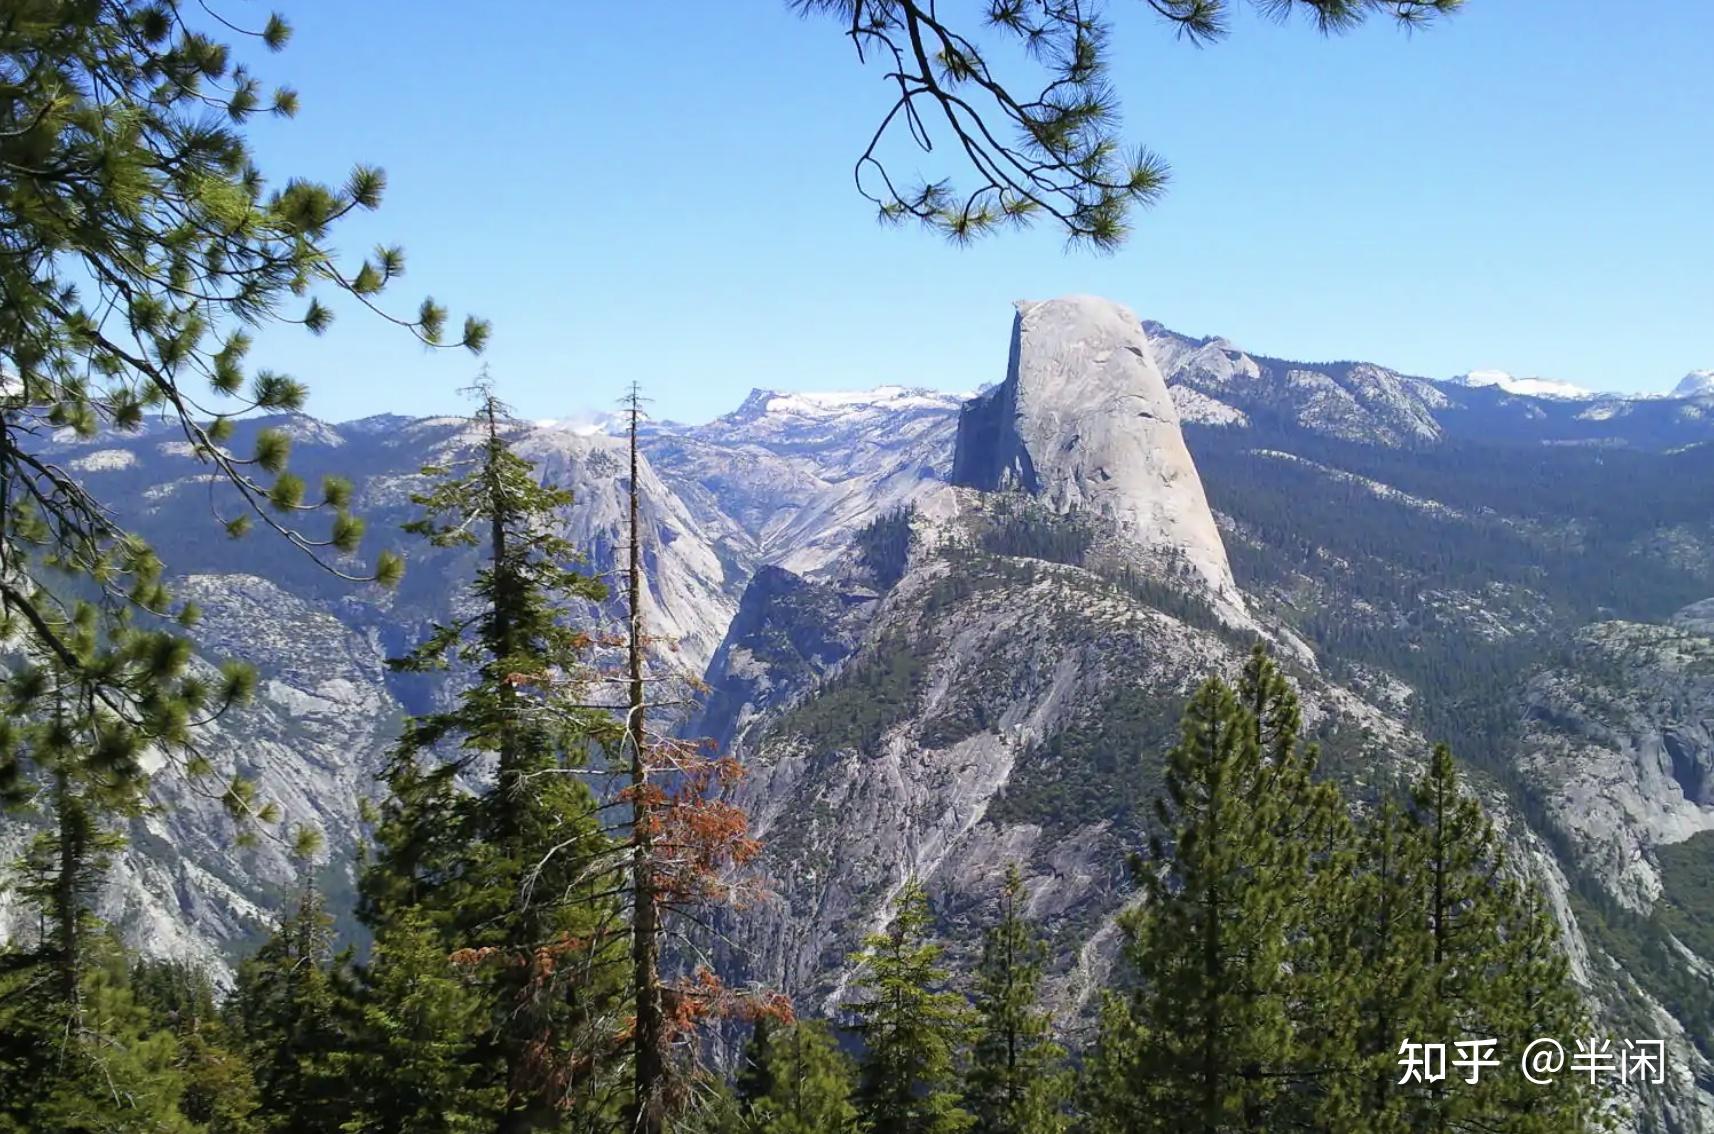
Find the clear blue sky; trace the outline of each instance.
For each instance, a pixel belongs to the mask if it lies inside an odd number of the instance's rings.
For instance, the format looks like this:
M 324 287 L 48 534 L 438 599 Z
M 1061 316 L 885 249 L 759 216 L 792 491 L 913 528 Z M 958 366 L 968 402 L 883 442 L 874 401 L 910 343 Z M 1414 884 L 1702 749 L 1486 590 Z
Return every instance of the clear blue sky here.
M 1229 40 L 1202 50 L 1180 43 L 1135 0 L 1111 0 L 1127 136 L 1153 146 L 1174 167 L 1171 190 L 1117 255 L 1066 251 L 1057 233 L 1006 234 L 961 251 L 918 229 L 881 229 L 851 187 L 850 163 L 888 101 L 878 70 L 860 68 L 836 25 L 792 16 L 783 0 L 647 0 L 601 5 L 528 0 L 475 7 L 438 0 L 282 1 L 297 33 L 284 54 L 255 60 L 263 79 L 294 84 L 304 104 L 298 119 L 257 127 L 264 172 L 339 178 L 355 159 L 381 164 L 391 179 L 386 205 L 338 240 L 356 252 L 381 239 L 403 242 L 411 259 L 395 301 L 412 305 L 423 291 L 494 321 L 490 362 L 507 398 L 532 418 L 610 406 L 632 378 L 643 382 L 660 416 L 700 421 L 732 408 L 750 388 L 835 389 L 897 383 L 963 390 L 1003 375 L 1011 300 L 1075 292 L 1105 294 L 1189 334 L 1222 334 L 1249 350 L 1302 359 L 1361 357 L 1433 377 L 1489 366 L 1609 389 L 1667 389 L 1688 369 L 1714 366 L 1714 4 L 1668 0 L 1631 19 L 1608 0 L 1470 0 L 1459 18 L 1411 37 L 1384 21 L 1334 40 L 1244 17 Z M 448 409 L 477 364 L 462 352 L 432 357 L 380 322 L 346 311 L 324 340 L 271 331 L 255 358 L 311 382 L 311 411 L 328 418 Z

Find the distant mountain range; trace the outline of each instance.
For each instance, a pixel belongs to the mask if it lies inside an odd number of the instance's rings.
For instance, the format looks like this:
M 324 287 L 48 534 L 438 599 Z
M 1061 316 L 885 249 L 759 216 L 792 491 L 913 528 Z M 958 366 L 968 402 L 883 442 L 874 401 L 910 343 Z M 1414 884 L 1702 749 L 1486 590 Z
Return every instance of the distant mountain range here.
M 1517 377 L 1500 370 L 1475 370 L 1449 380 L 1454 384 L 1471 387 L 1495 387 L 1507 394 L 1575 401 L 1678 399 L 1701 398 L 1714 391 L 1714 370 L 1693 370 L 1681 379 L 1671 391 L 1666 393 L 1602 393 L 1557 380 L 1538 377 Z
M 1416 765 L 1430 737 L 1453 741 L 1505 834 L 1515 865 L 1541 884 L 1565 930 L 1574 970 L 1609 1025 L 1671 1042 L 1675 1078 L 1666 1091 L 1634 1097 L 1634 1131 L 1714 1129 L 1714 912 L 1698 904 L 1714 885 L 1714 450 L 1714 382 L 1706 373 L 1671 397 L 1622 398 L 1493 380 L 1428 381 L 1366 362 L 1293 362 L 1175 333 L 1100 298 L 1072 297 L 1018 307 L 1007 370 L 973 396 L 891 386 L 858 393 L 752 392 L 736 410 L 705 424 L 651 423 L 641 478 L 650 627 L 710 689 L 689 730 L 719 739 L 748 766 L 747 797 L 779 899 L 738 930 L 733 965 L 831 1006 L 844 994 L 847 956 L 909 872 L 924 876 L 948 925 L 964 925 L 1009 862 L 1024 868 L 1032 913 L 1054 934 L 1054 993 L 1073 1020 L 1114 959 L 1114 915 L 1134 898 L 1124 861 L 1149 833 L 1151 795 L 1185 695 L 1211 668 L 1230 670 L 1257 636 L 1271 641 L 1299 684 L 1325 768 L 1367 799 Z M 49 452 L 151 539 L 201 610 L 205 657 L 245 656 L 262 674 L 256 706 L 219 724 L 207 746 L 328 838 L 327 887 L 349 908 L 358 811 L 400 718 L 447 695 L 435 682 L 388 673 L 382 661 L 414 641 L 476 565 L 468 552 L 413 547 L 400 589 L 350 588 L 272 541 L 229 541 L 208 516 L 209 490 L 180 438 L 149 427 L 135 435 L 56 440 Z M 255 939 L 292 875 L 279 847 L 238 848 L 218 807 L 163 777 L 163 809 L 137 820 L 105 904 L 141 946 L 223 965 Z M 291 430 L 297 472 L 348 476 L 374 541 L 394 543 L 422 464 L 469 448 L 465 421 L 388 415 L 333 426 L 303 416 L 245 423 L 232 445 L 242 451 L 263 423 Z M 577 495 L 566 533 L 604 573 L 625 541 L 623 447 L 608 419 L 579 417 L 516 426 L 517 450 Z M 0 905 L 0 929 L 30 930 Z

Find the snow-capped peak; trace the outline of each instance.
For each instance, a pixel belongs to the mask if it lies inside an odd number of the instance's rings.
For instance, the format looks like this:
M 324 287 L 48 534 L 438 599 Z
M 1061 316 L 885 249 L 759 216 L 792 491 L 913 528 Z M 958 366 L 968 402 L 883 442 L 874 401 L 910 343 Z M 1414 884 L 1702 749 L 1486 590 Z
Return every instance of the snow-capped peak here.
M 616 434 L 622 432 L 625 424 L 625 415 L 621 412 L 580 410 L 564 418 L 541 419 L 530 422 L 535 428 L 584 436 L 601 434 Z
M 779 428 L 820 427 L 830 422 L 844 420 L 888 419 L 896 415 L 935 414 L 954 412 L 972 395 L 886 384 L 869 390 L 785 392 L 754 388 L 739 408 L 717 420 L 733 427 L 772 422 Z
M 872 389 L 849 391 L 815 391 L 788 393 L 758 390 L 752 393 L 750 403 L 763 413 L 819 417 L 865 409 L 897 410 L 942 408 L 962 403 L 970 394 L 951 394 L 938 391 L 894 385 L 884 385 Z
M 1689 372 L 1675 387 L 1671 396 L 1677 398 L 1688 398 L 1714 395 L 1714 369 L 1700 369 Z
M 1582 400 L 1598 396 L 1595 392 L 1566 382 L 1538 377 L 1517 377 L 1505 371 L 1490 369 L 1478 369 L 1453 379 L 1455 383 L 1469 387 L 1493 387 L 1509 394 L 1532 397 Z

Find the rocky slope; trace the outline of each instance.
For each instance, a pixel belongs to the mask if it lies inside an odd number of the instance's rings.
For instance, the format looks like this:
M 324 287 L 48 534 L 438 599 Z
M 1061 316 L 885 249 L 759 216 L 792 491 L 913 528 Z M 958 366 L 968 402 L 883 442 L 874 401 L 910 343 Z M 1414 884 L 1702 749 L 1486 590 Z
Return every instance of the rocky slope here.
M 651 431 L 646 447 L 650 460 L 692 507 L 737 524 L 748 540 L 753 560 L 802 571 L 820 567 L 841 551 L 856 529 L 894 508 L 910 503 L 946 480 L 949 437 L 964 397 L 928 390 L 884 387 L 864 393 L 783 394 L 756 389 L 736 411 L 700 427 L 662 425 Z
M 1714 434 L 1714 387 L 1692 373 L 1667 396 L 1602 394 L 1543 379 L 1500 379 L 1496 372 L 1440 381 L 1411 376 L 1366 361 L 1300 362 L 1248 353 L 1219 337 L 1191 338 L 1152 322 L 1145 322 L 1150 342 L 1186 424 L 1240 428 L 1258 435 L 1289 436 L 1315 435 L 1371 446 L 1422 448 L 1461 442 L 1620 446 L 1656 450 L 1708 441 Z
M 436 684 L 391 676 L 383 663 L 418 640 L 431 622 L 445 619 L 476 563 L 470 550 L 427 550 L 398 536 L 399 525 L 415 513 L 408 497 L 429 483 L 418 471 L 426 462 L 452 466 L 469 458 L 478 437 L 462 419 L 378 419 L 339 427 L 298 418 L 249 423 L 233 440 L 234 451 L 247 451 L 255 430 L 269 423 L 293 433 L 293 468 L 309 481 L 333 471 L 354 481 L 354 509 L 368 519 L 374 542 L 401 547 L 407 557 L 407 575 L 395 591 L 352 586 L 270 539 L 228 540 L 207 512 L 229 504 L 198 470 L 182 442 L 161 431 L 84 443 L 63 441 L 51 455 L 80 473 L 157 547 L 177 572 L 176 587 L 205 612 L 197 638 L 205 665 L 234 656 L 255 664 L 261 679 L 254 704 L 207 729 L 200 742 L 221 782 L 236 770 L 256 779 L 263 797 L 280 803 L 287 826 L 306 823 L 322 831 L 328 846 L 327 884 L 338 908 L 349 903 L 360 828 L 357 804 L 375 791 L 375 778 L 403 714 L 428 708 L 441 694 Z M 214 800 L 166 766 L 155 776 L 162 809 L 138 821 L 104 898 L 105 911 L 142 949 L 202 959 L 221 971 L 265 930 L 294 874 L 282 846 L 266 836 L 254 848 L 237 844 L 231 824 Z M 651 631 L 660 639 L 664 665 L 700 675 L 727 629 L 750 571 L 751 544 L 738 524 L 703 524 L 644 460 L 641 478 Z M 516 447 L 550 481 L 572 489 L 577 502 L 565 517 L 565 533 L 588 554 L 587 570 L 610 577 L 616 550 L 626 541 L 624 444 L 615 437 L 553 427 L 519 427 Z M 27 818 L 0 830 L 0 855 L 7 860 L 30 834 Z M 0 933 L 28 932 L 30 923 L 0 895 Z

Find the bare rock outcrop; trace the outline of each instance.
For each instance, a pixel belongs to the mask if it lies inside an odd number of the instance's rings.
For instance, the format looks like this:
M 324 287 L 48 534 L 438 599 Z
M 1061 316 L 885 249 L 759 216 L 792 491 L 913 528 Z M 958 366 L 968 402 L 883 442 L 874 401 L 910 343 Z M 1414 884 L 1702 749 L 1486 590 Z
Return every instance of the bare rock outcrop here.
M 1017 303 L 1007 377 L 999 387 L 967 403 L 960 418 L 952 482 L 988 491 L 1015 489 L 1034 495 L 1060 513 L 1081 512 L 1108 520 L 1144 553 L 1181 561 L 1225 601 L 1241 606 L 1220 535 L 1180 427 L 1179 416 L 1139 319 L 1123 305 L 1096 297 L 1073 296 L 1047 301 Z

